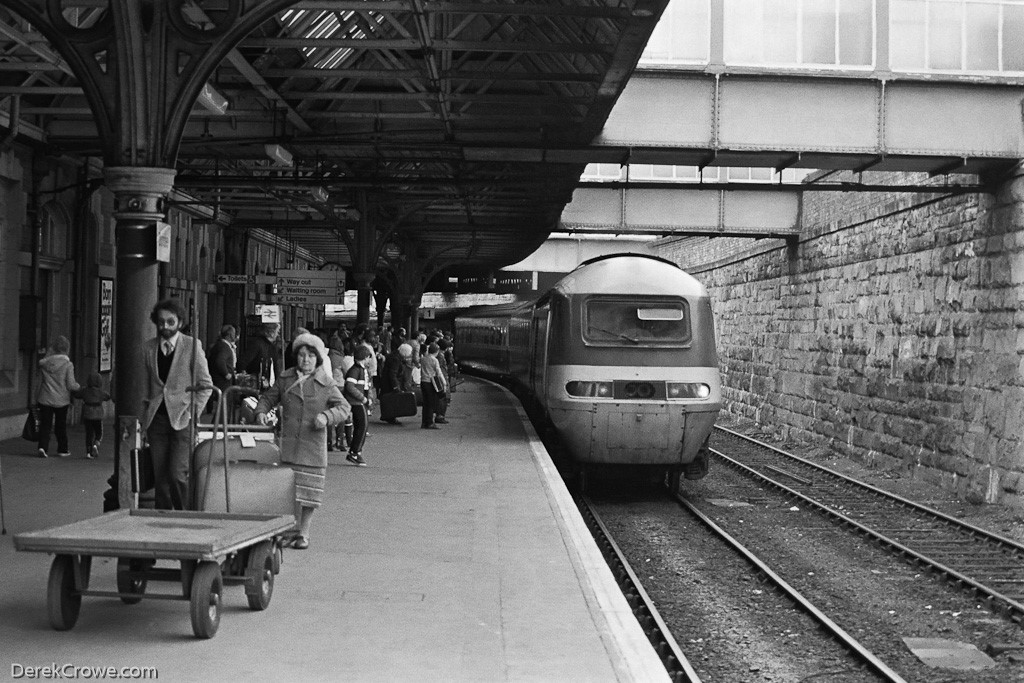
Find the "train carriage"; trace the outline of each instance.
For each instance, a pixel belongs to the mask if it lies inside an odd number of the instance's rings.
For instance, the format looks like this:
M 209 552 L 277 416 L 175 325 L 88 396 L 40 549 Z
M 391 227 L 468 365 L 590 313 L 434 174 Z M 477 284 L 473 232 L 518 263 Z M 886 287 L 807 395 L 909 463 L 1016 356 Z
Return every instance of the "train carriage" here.
M 707 441 L 721 406 L 721 390 L 709 293 L 698 281 L 669 261 L 646 255 L 616 254 L 586 261 L 532 303 L 470 309 L 455 319 L 458 360 L 463 367 L 510 379 L 541 407 L 583 476 L 593 465 L 620 465 L 667 470 L 673 482 L 681 475 L 698 479 L 707 472 Z

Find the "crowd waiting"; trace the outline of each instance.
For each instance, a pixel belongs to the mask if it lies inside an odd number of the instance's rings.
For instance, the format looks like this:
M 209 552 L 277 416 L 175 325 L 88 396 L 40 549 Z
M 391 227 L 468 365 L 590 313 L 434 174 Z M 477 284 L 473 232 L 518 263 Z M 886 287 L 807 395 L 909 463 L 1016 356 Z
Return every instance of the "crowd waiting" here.
M 433 330 L 410 337 L 403 328 L 340 325 L 333 329 L 297 329 L 292 339 L 284 344 L 277 323 L 264 324 L 258 334 L 246 340 L 244 353 L 238 354 L 236 328 L 224 325 L 216 342 L 204 353 L 201 344 L 185 333 L 186 313 L 178 301 L 170 299 L 159 302 L 150 313 L 157 335 L 141 344 L 144 396 L 138 411 L 153 466 L 157 509 L 187 509 L 192 443 L 192 419 L 215 408 L 213 390 L 192 388 L 215 386 L 222 392 L 236 383 L 259 388 L 259 397 L 246 417 L 263 425 L 276 420 L 279 426 L 281 462 L 295 470 L 296 528 L 291 547 L 307 548 L 312 514 L 322 503 L 328 451 L 346 451 L 348 463 L 365 467 L 364 447 L 375 408 L 383 423 L 398 424 L 400 418 L 419 414 L 422 429 L 436 429 L 445 422 L 456 367 L 451 333 Z M 57 435 L 57 456 L 68 456 L 67 413 L 74 398 L 83 400 L 82 418 L 86 426 L 86 457 L 95 458 L 102 435 L 103 402 L 111 400 L 98 374 L 91 374 L 84 388 L 76 381 L 67 338 L 57 337 L 39 363 L 41 377 L 36 394 L 39 456 L 47 458 L 51 431 Z

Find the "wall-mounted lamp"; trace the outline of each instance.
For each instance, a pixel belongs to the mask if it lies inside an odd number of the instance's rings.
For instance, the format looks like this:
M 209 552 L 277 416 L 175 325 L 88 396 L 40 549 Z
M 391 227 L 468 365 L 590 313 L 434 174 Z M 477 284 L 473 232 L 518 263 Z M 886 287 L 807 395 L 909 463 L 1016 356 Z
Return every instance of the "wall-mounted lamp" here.
M 279 144 L 267 143 L 264 147 L 266 155 L 273 161 L 275 166 L 292 166 L 293 160 L 293 156 L 291 152 Z

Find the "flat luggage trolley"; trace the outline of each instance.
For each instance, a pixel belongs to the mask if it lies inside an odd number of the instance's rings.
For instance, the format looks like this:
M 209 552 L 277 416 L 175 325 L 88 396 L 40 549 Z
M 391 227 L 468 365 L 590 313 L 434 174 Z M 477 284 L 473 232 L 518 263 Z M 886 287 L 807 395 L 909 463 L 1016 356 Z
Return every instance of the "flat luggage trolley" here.
M 195 450 L 192 483 L 199 511 L 137 509 L 121 510 L 60 526 L 13 536 L 16 550 L 54 553 L 48 580 L 47 607 L 50 623 L 55 630 L 70 630 L 77 622 L 83 596 L 114 597 L 129 605 L 148 599 L 189 600 L 193 632 L 197 638 L 213 638 L 219 627 L 224 586 L 243 585 L 250 610 L 262 611 L 270 605 L 276 575 L 281 569 L 283 538 L 295 528 L 294 510 L 294 478 L 290 469 L 244 463 L 228 467 L 239 444 L 229 442 L 225 397 L 218 393 L 217 410 L 211 438 L 200 442 Z M 116 592 L 89 589 L 92 557 L 117 557 Z M 180 582 L 181 592 L 146 593 L 150 581 Z M 211 494 L 211 470 L 223 464 L 223 497 Z M 242 493 L 252 487 L 253 467 L 259 467 L 254 476 L 270 475 L 270 486 L 256 487 L 257 498 Z M 246 486 L 237 491 L 240 499 L 238 506 L 232 506 L 230 491 L 233 478 Z M 179 567 L 156 567 L 157 560 L 178 561 Z M 218 449 L 223 453 L 220 461 L 215 460 Z
M 13 541 L 17 550 L 54 553 L 47 588 L 47 606 L 50 623 L 55 630 L 70 630 L 77 622 L 83 596 L 117 597 L 127 604 L 135 604 L 144 598 L 189 600 L 192 626 L 196 638 L 212 638 L 219 627 L 224 585 L 244 584 L 249 607 L 256 611 L 269 607 L 279 560 L 275 537 L 294 527 L 294 516 L 135 509 L 110 512 L 101 516 L 40 531 L 17 534 Z M 117 558 L 117 591 L 89 590 L 91 559 L 96 556 Z M 146 594 L 148 581 L 180 581 L 182 592 Z M 155 567 L 155 560 L 179 560 L 181 569 Z

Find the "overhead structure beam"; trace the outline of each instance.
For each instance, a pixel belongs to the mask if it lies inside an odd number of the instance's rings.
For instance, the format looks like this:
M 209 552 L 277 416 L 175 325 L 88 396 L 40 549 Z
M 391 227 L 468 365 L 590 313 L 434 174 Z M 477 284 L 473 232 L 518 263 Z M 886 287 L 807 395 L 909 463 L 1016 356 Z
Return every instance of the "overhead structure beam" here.
M 590 234 L 647 235 L 702 235 L 793 238 L 798 237 L 801 193 L 795 190 L 787 192 L 762 192 L 745 190 L 694 192 L 681 192 L 670 189 L 612 189 L 586 188 L 576 190 L 562 214 L 559 230 Z
M 1017 85 L 911 81 L 907 80 L 885 81 L 871 75 L 835 77 L 736 73 L 723 74 L 635 72 L 615 106 L 594 146 L 628 153 L 631 163 L 696 165 L 709 154 L 714 154 L 714 165 L 821 168 L 827 169 L 977 173 L 1001 166 L 1008 167 L 1024 156 L 1024 130 L 1021 107 L 1024 87 Z

